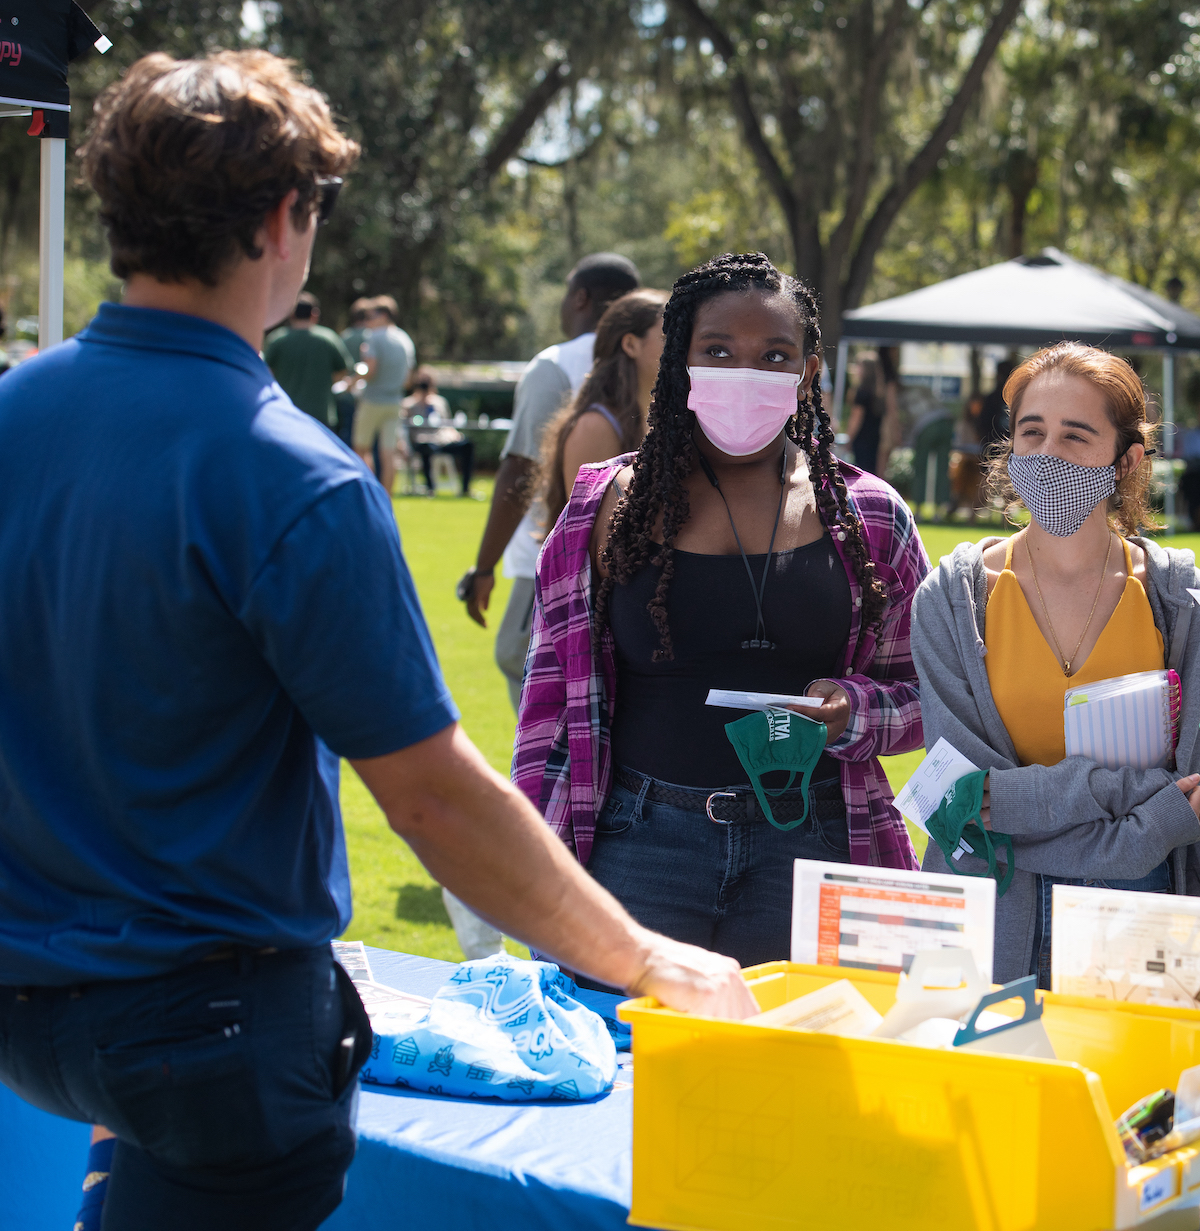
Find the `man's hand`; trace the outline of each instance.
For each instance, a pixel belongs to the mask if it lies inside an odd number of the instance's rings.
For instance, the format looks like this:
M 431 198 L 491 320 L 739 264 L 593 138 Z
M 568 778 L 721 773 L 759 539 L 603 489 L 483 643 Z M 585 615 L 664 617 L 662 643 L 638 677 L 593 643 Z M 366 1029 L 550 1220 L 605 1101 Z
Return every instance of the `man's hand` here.
M 850 717 L 850 701 L 848 695 L 844 689 L 828 680 L 817 680 L 809 687 L 805 695 L 824 698 L 823 703 L 819 709 L 803 708 L 796 708 L 795 711 L 815 721 L 824 723 L 827 728 L 827 744 L 832 744 L 844 733 Z
M 664 938 L 638 925 L 612 896 L 588 875 L 519 790 L 490 768 L 457 723 L 395 753 L 351 763 L 382 808 L 391 827 L 406 840 L 435 879 L 499 929 L 600 982 L 657 997 L 670 1008 L 738 1019 L 758 1011 L 733 960 Z
M 738 963 L 733 959 L 655 934 L 648 933 L 649 950 L 644 971 L 626 990 L 633 996 L 653 996 L 668 1007 L 707 1016 L 739 1020 L 760 1011 L 742 976 Z
M 460 580 L 456 589 L 457 595 L 461 601 L 465 601 L 467 613 L 471 619 L 482 627 L 487 628 L 487 622 L 484 613 L 488 608 L 495 582 L 493 570 L 483 573 L 475 568 L 471 568 Z

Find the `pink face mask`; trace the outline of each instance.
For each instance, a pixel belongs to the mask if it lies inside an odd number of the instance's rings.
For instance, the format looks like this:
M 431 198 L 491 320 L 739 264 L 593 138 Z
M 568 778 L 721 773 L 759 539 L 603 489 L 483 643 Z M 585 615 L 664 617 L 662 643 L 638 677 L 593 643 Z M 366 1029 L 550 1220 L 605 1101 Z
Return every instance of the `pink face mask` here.
M 723 452 L 733 456 L 746 456 L 760 451 L 777 436 L 786 422 L 798 409 L 797 392 L 801 377 L 799 373 L 775 372 L 746 368 L 688 367 L 691 384 L 687 405 L 695 414 L 702 430 L 711 443 Z

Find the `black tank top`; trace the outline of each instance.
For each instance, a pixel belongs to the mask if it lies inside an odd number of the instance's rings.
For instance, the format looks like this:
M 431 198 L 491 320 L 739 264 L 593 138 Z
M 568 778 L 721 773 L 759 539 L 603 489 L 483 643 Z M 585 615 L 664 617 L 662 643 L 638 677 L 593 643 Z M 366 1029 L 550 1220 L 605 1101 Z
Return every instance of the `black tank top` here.
M 610 620 L 616 648 L 617 698 L 612 734 L 614 762 L 666 782 L 695 787 L 723 787 L 746 782 L 746 775 L 723 728 L 741 716 L 737 711 L 704 705 L 709 688 L 800 694 L 814 678 L 838 676 L 851 620 L 851 592 L 846 572 L 829 535 L 803 547 L 775 553 L 765 593 L 764 618 L 768 637 L 776 643 L 775 651 L 740 649 L 742 641 L 755 636 L 756 607 L 743 560 L 739 555 L 705 555 L 676 550 L 667 606 L 675 659 L 652 662 L 661 640 L 647 610 L 662 568 L 646 565 L 625 585 L 615 586 L 610 599 Z M 813 782 L 838 777 L 838 764 L 825 753 L 813 772 Z M 748 556 L 755 578 L 761 578 L 766 555 Z

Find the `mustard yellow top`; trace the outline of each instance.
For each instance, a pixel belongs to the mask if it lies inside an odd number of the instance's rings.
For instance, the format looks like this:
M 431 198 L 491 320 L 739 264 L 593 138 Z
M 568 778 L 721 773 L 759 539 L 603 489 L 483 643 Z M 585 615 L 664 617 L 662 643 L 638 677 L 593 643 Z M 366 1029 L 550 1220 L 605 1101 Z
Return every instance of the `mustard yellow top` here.
M 1164 643 L 1142 584 L 1133 575 L 1130 547 L 1122 536 L 1127 580 L 1120 600 L 1083 665 L 1069 677 L 1064 676 L 1062 666 L 1038 626 L 1012 566 L 1013 539 L 1009 539 L 1004 566 L 987 604 L 986 617 L 987 674 L 995 703 L 1022 764 L 1054 765 L 1065 758 L 1064 707 L 1066 689 L 1130 673 L 1164 669 Z

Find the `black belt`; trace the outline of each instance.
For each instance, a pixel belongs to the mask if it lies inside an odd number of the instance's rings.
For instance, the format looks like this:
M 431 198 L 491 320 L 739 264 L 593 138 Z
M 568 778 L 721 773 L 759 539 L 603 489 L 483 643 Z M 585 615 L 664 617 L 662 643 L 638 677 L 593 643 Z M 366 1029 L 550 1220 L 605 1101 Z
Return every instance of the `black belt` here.
M 230 960 L 240 960 L 245 958 L 271 956 L 281 951 L 275 946 L 270 946 L 259 948 L 252 948 L 248 946 L 228 945 L 205 954 L 200 960 L 204 962 L 210 962 Z
M 614 768 L 614 779 L 617 784 L 640 795 L 645 785 L 644 799 L 690 811 L 706 813 L 710 820 L 721 824 L 766 822 L 767 820 L 752 789 L 745 788 L 734 790 L 678 787 L 658 782 L 640 773 L 619 766 Z M 808 815 L 822 821 L 845 819 L 845 806 L 839 782 L 810 787 L 811 802 Z M 767 794 L 772 813 L 777 822 L 785 824 L 798 820 L 805 812 L 804 791 L 795 788 L 776 796 Z

